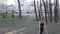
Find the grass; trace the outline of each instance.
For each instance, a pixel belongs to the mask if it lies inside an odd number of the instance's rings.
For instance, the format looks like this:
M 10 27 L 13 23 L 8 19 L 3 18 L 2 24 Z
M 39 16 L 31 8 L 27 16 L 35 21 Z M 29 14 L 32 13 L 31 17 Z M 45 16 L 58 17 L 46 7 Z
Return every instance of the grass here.
M 28 23 L 27 21 L 31 18 L 31 19 L 35 19 L 35 17 L 25 16 L 21 17 L 23 18 L 15 18 L 17 17 L 13 18 L 4 18 L 0 17 L 0 24 L 1 22 L 4 23 L 6 22 L 7 25 L 7 23 L 12 24 L 17 24 Z M 60 23 L 48 23 L 48 27 L 47 25 L 48 29 L 49 34 L 60 34 Z M 4 26 L 0 26 L 0 29 L 6 28 Z M 34 22 L 35 22 L 35 21 L 34 20 Z
M 30 20 L 28 19 L 32 17 L 26 16 L 21 17 L 23 18 L 14 17 L 16 18 L 4 18 L 0 17 L 0 23 L 2 26 L 0 27 L 3 28 L 1 27 L 6 28 L 2 25 L 6 24 L 6 25 L 8 24 L 12 25 L 11 24 L 17 25 L 15 24 L 21 24 L 19 23 L 23 24 L 21 23 L 27 23 L 27 20 Z
M 0 26 L 0 29 L 4 29 L 5 27 Z
M 0 29 L 3 29 L 5 27 L 0 27 Z
M 0 18 L 0 21 L 11 21 L 16 20 L 16 18 Z
M 60 34 L 60 23 L 48 23 L 48 30 L 49 34 Z

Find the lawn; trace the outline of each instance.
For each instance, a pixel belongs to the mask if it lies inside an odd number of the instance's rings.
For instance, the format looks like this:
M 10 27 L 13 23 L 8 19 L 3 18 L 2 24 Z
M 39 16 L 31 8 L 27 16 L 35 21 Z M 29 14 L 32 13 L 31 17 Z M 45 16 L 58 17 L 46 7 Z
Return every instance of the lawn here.
M 48 30 L 49 34 L 60 34 L 60 23 L 48 23 Z
M 28 19 L 33 17 L 25 16 L 21 18 L 16 17 L 14 18 L 4 18 L 0 17 L 0 29 L 5 28 L 9 26 L 11 25 L 11 26 L 21 24 L 29 22 L 26 20 L 30 20 Z M 7 25 L 8 25 L 8 26 L 7 26 Z
M 20 24 L 24 24 L 22 23 L 27 24 L 30 18 L 31 19 L 32 19 L 33 23 L 36 23 L 36 21 L 33 21 L 35 18 L 36 17 L 23 16 L 25 17 L 19 18 L 14 17 L 16 18 L 1 18 L 0 16 L 0 29 L 8 28 L 8 26 L 11 27 L 9 26 L 14 26 Z M 47 25 L 49 26 L 47 26 L 49 34 L 60 34 L 60 23 L 49 23 Z M 33 30 L 35 31 L 36 30 L 38 30 L 37 27 Z M 38 27 L 38 24 L 37 25 Z

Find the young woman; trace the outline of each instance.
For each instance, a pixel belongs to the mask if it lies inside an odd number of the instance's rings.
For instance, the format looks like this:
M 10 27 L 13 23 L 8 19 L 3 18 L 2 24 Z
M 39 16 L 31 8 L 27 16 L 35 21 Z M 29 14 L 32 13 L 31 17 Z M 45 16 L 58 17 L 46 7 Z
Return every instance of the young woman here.
M 42 17 L 40 22 L 39 20 L 39 30 L 40 34 L 44 34 L 43 33 L 44 27 L 45 29 L 47 34 L 48 34 L 46 26 L 46 23 L 44 17 Z

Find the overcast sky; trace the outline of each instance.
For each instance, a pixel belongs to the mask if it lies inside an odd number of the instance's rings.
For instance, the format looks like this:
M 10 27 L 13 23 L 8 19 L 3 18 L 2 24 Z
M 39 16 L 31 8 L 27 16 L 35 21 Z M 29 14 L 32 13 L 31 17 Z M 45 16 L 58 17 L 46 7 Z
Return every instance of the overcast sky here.
M 15 1 L 13 0 L 7 0 L 7 3 L 8 5 L 15 4 Z
M 15 0 L 7 0 L 7 3 L 8 5 L 15 4 Z M 21 0 L 23 2 L 30 2 L 34 0 L 23 0 L 25 1 Z M 59 4 L 60 2 L 60 0 L 59 0 Z M 53 3 L 53 0 L 52 1 Z

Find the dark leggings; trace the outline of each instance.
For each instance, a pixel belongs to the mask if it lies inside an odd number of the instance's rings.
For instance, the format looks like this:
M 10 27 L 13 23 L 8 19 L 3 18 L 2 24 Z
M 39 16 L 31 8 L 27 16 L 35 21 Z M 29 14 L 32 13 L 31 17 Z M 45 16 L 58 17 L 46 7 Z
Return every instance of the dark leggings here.
M 44 33 L 43 32 L 44 27 L 40 27 L 40 34 Z

